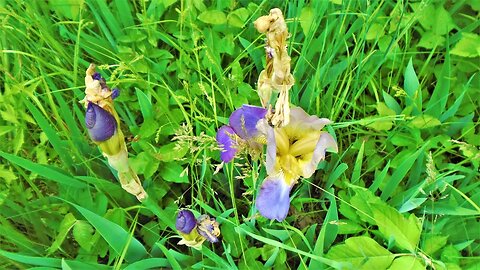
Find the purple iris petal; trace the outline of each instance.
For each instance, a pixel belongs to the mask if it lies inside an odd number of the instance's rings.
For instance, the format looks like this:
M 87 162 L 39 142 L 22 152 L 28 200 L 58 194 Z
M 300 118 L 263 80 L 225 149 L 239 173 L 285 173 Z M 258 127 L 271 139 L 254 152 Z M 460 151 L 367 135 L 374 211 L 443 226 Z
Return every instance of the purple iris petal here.
M 120 94 L 120 89 L 118 88 L 113 88 L 111 95 L 112 100 L 113 99 L 117 98 Z
M 272 220 L 276 219 L 279 221 L 283 221 L 287 215 L 290 205 L 290 195 L 291 186 L 287 185 L 284 180 L 280 177 L 272 177 L 268 176 L 263 182 L 260 190 L 258 195 L 256 199 L 256 207 L 262 216 Z
M 234 157 L 238 149 L 236 148 L 237 144 L 233 138 L 234 135 L 235 137 L 235 131 L 229 126 L 222 126 L 218 131 L 216 137 L 216 139 L 218 143 L 222 149 L 220 156 L 222 160 L 223 161 L 227 163 L 231 161 Z
M 85 118 L 85 122 L 90 136 L 92 140 L 101 142 L 111 138 L 114 134 L 116 130 L 117 124 L 115 118 L 108 112 L 99 106 L 93 103 L 89 102 L 87 108 Z
M 101 80 L 102 78 L 103 77 L 99 74 L 101 73 L 95 72 L 92 76 L 93 79 L 96 80 Z
M 176 229 L 180 232 L 185 234 L 189 234 L 196 226 L 197 222 L 192 212 L 188 210 L 181 210 L 178 214 L 176 220 Z
M 242 107 L 234 111 L 231 115 L 229 119 L 229 124 L 233 129 L 238 136 L 244 140 L 248 140 L 256 136 L 258 133 L 256 126 L 259 120 L 263 119 L 267 113 L 267 109 L 260 107 L 247 105 L 243 105 Z

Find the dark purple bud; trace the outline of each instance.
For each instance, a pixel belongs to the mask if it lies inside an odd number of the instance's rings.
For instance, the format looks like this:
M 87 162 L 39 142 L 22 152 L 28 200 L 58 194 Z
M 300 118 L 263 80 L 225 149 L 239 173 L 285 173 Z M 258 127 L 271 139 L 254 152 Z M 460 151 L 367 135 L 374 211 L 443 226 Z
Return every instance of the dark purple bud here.
M 178 214 L 176 220 L 176 229 L 180 232 L 185 234 L 189 234 L 196 226 L 197 225 L 196 220 L 192 212 L 188 210 L 181 210 Z
M 240 138 L 247 140 L 251 139 L 258 135 L 258 131 L 256 127 L 258 121 L 264 118 L 267 113 L 267 109 L 260 107 L 247 105 L 243 105 L 242 107 L 234 111 L 231 115 L 229 119 L 229 124 Z
M 99 106 L 93 103 L 89 102 L 87 108 L 85 119 L 86 126 L 88 130 L 90 136 L 92 140 L 99 142 L 104 141 L 112 137 L 116 133 L 117 124 L 115 119 L 110 113 Z
M 113 99 L 117 98 L 120 94 L 120 89 L 118 88 L 114 88 L 112 91 L 111 98 Z
M 227 163 L 231 161 L 234 157 L 238 150 L 237 148 L 237 144 L 234 138 L 236 136 L 234 130 L 229 126 L 222 126 L 217 132 L 216 139 L 219 145 L 222 149 L 220 154 L 221 160 Z
M 101 80 L 102 78 L 103 77 L 99 74 L 101 73 L 95 72 L 92 76 L 93 79 L 96 80 Z

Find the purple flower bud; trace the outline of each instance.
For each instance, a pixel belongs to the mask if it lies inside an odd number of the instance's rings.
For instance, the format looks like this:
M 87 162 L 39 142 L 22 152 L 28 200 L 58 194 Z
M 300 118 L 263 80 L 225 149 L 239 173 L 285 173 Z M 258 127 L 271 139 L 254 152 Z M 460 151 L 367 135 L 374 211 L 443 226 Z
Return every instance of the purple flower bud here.
M 92 76 L 93 79 L 96 80 L 101 80 L 102 78 L 103 77 L 99 74 L 101 73 L 95 72 Z
M 290 205 L 290 198 L 289 194 L 292 187 L 285 182 L 283 178 L 277 177 L 267 177 L 262 184 L 261 188 L 258 195 L 256 199 L 256 207 L 262 216 L 272 220 L 276 219 L 280 221 L 284 220 L 288 213 Z
M 229 119 L 229 124 L 240 138 L 247 140 L 251 139 L 258 135 L 258 131 L 256 127 L 258 121 L 264 118 L 267 113 L 267 109 L 260 107 L 247 105 L 243 105 L 242 107 L 234 111 L 231 115 Z
M 87 108 L 85 119 L 86 126 L 88 130 L 90 136 L 92 140 L 99 142 L 104 141 L 112 137 L 116 133 L 117 124 L 115 119 L 110 113 L 99 106 L 93 103 L 89 102 Z
M 176 229 L 180 232 L 184 234 L 188 234 L 196 227 L 197 223 L 197 222 L 192 212 L 188 210 L 181 210 L 178 214 L 176 220 Z
M 114 88 L 112 91 L 111 98 L 113 99 L 117 98 L 120 94 L 120 89 L 118 88 Z
M 229 126 L 222 126 L 218 131 L 216 137 L 216 139 L 218 143 L 222 149 L 220 156 L 222 160 L 223 161 L 227 163 L 231 161 L 234 157 L 238 150 L 237 145 L 234 139 L 235 133 L 235 131 Z

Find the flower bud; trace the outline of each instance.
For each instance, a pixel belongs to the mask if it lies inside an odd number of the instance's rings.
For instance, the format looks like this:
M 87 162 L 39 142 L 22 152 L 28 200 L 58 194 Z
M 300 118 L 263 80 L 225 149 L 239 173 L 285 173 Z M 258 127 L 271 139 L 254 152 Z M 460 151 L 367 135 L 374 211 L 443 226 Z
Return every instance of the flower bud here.
M 180 232 L 184 234 L 188 234 L 196 227 L 197 223 L 195 218 L 192 212 L 188 210 L 181 210 L 178 214 L 176 220 L 176 229 Z
M 85 122 L 90 136 L 93 141 L 98 142 L 106 141 L 114 135 L 117 127 L 117 123 L 114 117 L 110 113 L 99 106 L 89 101 L 85 117 Z

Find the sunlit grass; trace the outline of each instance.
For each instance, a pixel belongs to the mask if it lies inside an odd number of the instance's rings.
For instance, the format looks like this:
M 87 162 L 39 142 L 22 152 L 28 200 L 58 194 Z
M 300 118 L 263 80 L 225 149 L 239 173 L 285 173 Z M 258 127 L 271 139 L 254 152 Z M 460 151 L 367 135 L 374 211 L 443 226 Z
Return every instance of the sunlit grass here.
M 183 268 L 229 268 L 322 269 L 339 268 L 350 259 L 341 259 L 331 251 L 370 239 L 378 244 L 380 251 L 395 254 L 413 254 L 411 264 L 419 263 L 428 269 L 475 269 L 480 257 L 478 208 L 480 204 L 479 163 L 479 56 L 470 51 L 470 34 L 477 35 L 480 25 L 473 1 L 425 1 L 418 3 L 387 1 L 212 1 L 71 1 L 66 5 L 50 2 L 21 3 L 7 0 L 0 3 L 0 139 L 0 268 L 10 269 L 34 267 L 93 269 L 110 266 L 116 269 Z M 289 216 L 281 223 L 261 218 L 254 206 L 256 194 L 266 174 L 262 160 L 239 159 L 220 168 L 219 151 L 214 138 L 218 127 L 227 123 L 231 112 L 244 104 L 261 105 L 255 89 L 259 73 L 265 66 L 264 39 L 253 27 L 253 20 L 277 6 L 284 12 L 290 33 L 288 49 L 292 59 L 292 72 L 296 81 L 291 91 L 291 103 L 313 114 L 334 120 L 328 131 L 335 135 L 339 146 L 339 154 L 330 153 L 310 179 L 302 181 L 294 188 Z M 121 189 L 114 172 L 94 144 L 90 142 L 84 124 L 84 109 L 79 102 L 83 97 L 85 70 L 92 61 L 110 85 L 120 87 L 121 94 L 116 103 L 133 166 L 140 176 L 150 197 L 142 204 Z M 177 245 L 180 238 L 173 226 L 179 208 L 190 208 L 196 215 L 209 214 L 219 220 L 222 234 L 220 244 L 204 244 L 200 251 Z M 420 239 L 409 251 L 394 236 L 411 240 L 409 232 L 395 232 L 389 239 L 381 225 L 389 221 L 377 212 L 381 208 L 410 229 L 419 221 Z M 198 16 L 209 9 L 223 12 L 226 22 L 216 25 Z M 371 255 L 373 261 L 382 265 L 378 256 Z

